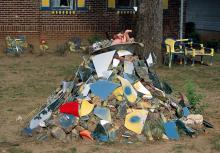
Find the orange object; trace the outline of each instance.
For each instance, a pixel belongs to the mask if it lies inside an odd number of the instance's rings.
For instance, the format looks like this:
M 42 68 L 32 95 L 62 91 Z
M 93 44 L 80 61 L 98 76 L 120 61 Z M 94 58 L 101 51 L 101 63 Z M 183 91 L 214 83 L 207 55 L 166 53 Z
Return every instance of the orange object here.
M 91 137 L 91 132 L 87 130 L 84 130 L 80 132 L 80 135 L 83 139 L 94 140 L 92 136 Z

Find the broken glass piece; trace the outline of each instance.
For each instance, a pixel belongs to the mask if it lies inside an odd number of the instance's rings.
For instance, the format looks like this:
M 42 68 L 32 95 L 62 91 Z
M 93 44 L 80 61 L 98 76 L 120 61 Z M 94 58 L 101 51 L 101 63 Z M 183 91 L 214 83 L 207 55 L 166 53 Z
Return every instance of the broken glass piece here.
M 135 70 L 138 76 L 146 82 L 151 82 L 150 77 L 149 79 L 148 68 L 146 67 L 135 66 Z
M 132 74 L 123 73 L 123 74 L 124 79 L 128 80 L 132 85 L 136 80 L 138 80 L 137 76 Z
M 134 55 L 132 53 L 126 50 L 120 50 L 116 53 L 118 53 L 119 57 L 130 55 Z
M 103 126 L 108 123 L 111 123 L 108 121 L 104 120 L 100 120 L 100 124 Z
M 124 73 L 131 74 L 133 74 L 134 68 L 134 67 L 133 63 L 128 61 L 124 61 Z
M 108 96 L 120 85 L 114 83 L 110 81 L 104 80 L 98 80 L 98 81 L 90 85 L 91 90 L 92 92 L 95 96 L 99 96 L 102 100 L 107 100 Z
M 186 117 L 190 114 L 190 112 L 188 108 L 189 107 L 183 107 L 183 116 Z
M 117 67 L 119 65 L 120 61 L 120 60 L 114 58 L 113 61 L 113 67 Z
M 64 128 L 65 129 L 71 127 L 72 126 L 76 126 L 77 125 L 76 121 L 76 117 L 70 114 L 61 114 L 60 119 L 59 117 L 59 122 L 63 129 Z
M 161 84 L 159 78 L 157 74 L 151 71 L 149 73 L 149 77 L 152 82 L 154 86 L 155 87 L 162 90 Z
M 90 77 L 92 73 L 92 69 L 82 66 L 80 66 L 78 72 L 79 76 L 82 81 L 82 82 L 86 82 Z
M 47 106 L 40 111 L 30 122 L 29 127 L 30 129 L 34 129 L 38 127 L 40 122 L 42 122 L 49 119 L 51 117 L 52 113 L 52 111 L 54 111 L 63 101 L 62 97 L 61 99 L 62 96 L 60 96 L 60 97 L 56 99 Z
M 131 103 L 135 103 L 137 98 L 137 94 L 133 87 L 132 86 L 129 82 L 129 81 L 125 79 L 120 76 L 118 76 L 118 78 L 121 82 L 124 94 L 127 100 Z
M 97 139 L 102 142 L 106 142 L 115 140 L 116 136 L 116 129 L 107 121 L 101 120 L 99 124 L 97 126 L 93 133 L 94 138 Z
M 22 130 L 22 134 L 26 136 L 32 136 L 32 134 L 33 130 L 31 128 L 27 127 L 28 128 L 25 128 Z
M 103 78 L 108 80 L 111 75 L 113 72 L 114 71 L 110 70 L 108 71 L 104 71 L 103 74 Z
M 177 120 L 176 123 L 177 127 L 184 130 L 186 133 L 187 134 L 190 136 L 193 136 L 193 134 L 197 133 L 195 132 L 196 131 L 191 128 L 185 125 L 181 120 Z
M 111 52 L 104 53 L 97 55 L 93 57 L 92 56 L 93 63 L 97 73 L 98 77 L 103 77 L 103 72 L 107 71 L 109 67 L 110 63 L 111 64 L 113 57 L 115 53 L 115 51 L 111 51 Z
M 106 132 L 104 127 L 100 124 L 98 124 L 93 133 L 94 138 L 97 139 L 102 142 L 108 142 L 108 136 L 107 132 Z
M 169 86 L 170 85 L 165 82 L 161 82 L 161 87 L 163 91 L 167 94 L 171 94 L 172 92 L 172 88 Z
M 101 107 L 97 106 L 94 110 L 94 114 L 103 120 L 105 120 L 109 122 L 111 122 L 111 114 L 109 109 L 104 107 Z
M 69 102 L 64 104 L 59 107 L 61 108 L 59 108 L 61 113 L 70 114 L 75 115 L 73 116 L 79 117 L 79 104 L 76 100 L 75 102 Z
M 63 88 L 62 89 L 63 93 L 67 92 L 71 92 L 74 86 L 74 82 L 72 81 L 66 82 L 68 81 L 62 81 L 62 86 Z
M 94 104 L 89 103 L 87 100 L 83 100 L 81 104 L 80 110 L 79 113 L 81 117 L 84 116 L 85 116 L 91 113 L 94 107 Z
M 179 140 L 179 135 L 177 130 L 176 123 L 174 121 L 171 121 L 167 122 L 163 124 L 165 131 L 166 134 L 169 139 L 178 140 Z
M 46 126 L 46 123 L 43 121 L 39 123 L 39 126 L 43 128 L 47 127 Z
M 83 87 L 83 89 L 81 93 L 85 98 L 88 94 L 90 90 L 90 84 L 85 84 Z
M 145 67 L 147 68 L 147 66 L 144 60 L 139 60 L 138 63 L 138 65 L 136 66 Z
M 134 84 L 134 88 L 139 92 L 145 95 L 145 98 L 150 99 L 154 98 L 152 96 L 152 95 L 148 89 L 147 90 L 139 80 L 138 82 Z
M 118 101 L 122 101 L 123 99 L 123 88 L 121 87 L 118 88 L 113 91 L 113 94 Z
M 154 63 L 153 58 L 151 52 L 146 60 L 148 67 L 150 67 L 154 65 Z
M 118 110 L 118 114 L 119 116 L 124 118 L 127 112 L 126 103 L 127 102 L 123 102 L 119 105 Z
M 141 134 L 142 131 L 145 123 L 145 121 L 147 117 L 148 112 L 144 110 L 134 110 L 133 112 L 127 115 L 126 114 L 125 122 L 125 126 L 127 129 L 132 131 L 138 134 Z

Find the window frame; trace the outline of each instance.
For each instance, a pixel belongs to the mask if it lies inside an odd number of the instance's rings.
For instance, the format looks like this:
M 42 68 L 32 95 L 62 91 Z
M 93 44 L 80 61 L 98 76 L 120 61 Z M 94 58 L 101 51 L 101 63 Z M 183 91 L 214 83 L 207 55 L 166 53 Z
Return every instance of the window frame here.
M 68 6 L 64 6 L 56 7 L 53 6 L 53 0 L 49 0 L 49 6 L 43 6 L 43 0 L 41 0 L 41 4 L 40 9 L 42 11 L 77 11 L 84 12 L 88 11 L 88 7 L 87 4 L 88 0 L 84 0 L 84 5 L 85 3 L 84 7 L 78 7 L 78 0 L 70 0 L 72 1 L 72 5 Z
M 71 6 L 63 6 L 57 7 L 53 7 L 53 2 L 52 1 L 54 0 L 50 0 L 50 7 L 52 11 L 57 11 L 55 10 L 60 11 L 58 10 L 67 11 L 76 10 L 76 0 L 72 0 L 73 2 L 73 4 L 71 5 L 73 5 L 71 9 Z
M 119 0 L 115 0 L 115 8 L 118 10 L 134 10 L 133 6 L 134 7 L 135 7 L 135 3 L 133 2 L 134 5 L 132 6 L 119 6 L 118 3 Z M 132 0 L 134 1 L 136 0 Z

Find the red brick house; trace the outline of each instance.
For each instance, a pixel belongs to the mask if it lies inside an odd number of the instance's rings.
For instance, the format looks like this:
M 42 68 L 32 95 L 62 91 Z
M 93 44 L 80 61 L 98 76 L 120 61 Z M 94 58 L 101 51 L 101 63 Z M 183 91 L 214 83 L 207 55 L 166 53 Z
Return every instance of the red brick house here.
M 51 42 L 54 40 L 64 41 L 73 36 L 78 37 L 85 38 L 92 35 L 105 35 L 105 32 L 110 32 L 110 34 L 116 33 L 122 29 L 128 28 L 135 29 L 136 13 L 133 7 L 137 5 L 136 0 L 0 0 L 0 42 L 4 42 L 5 35 L 26 35 L 29 41 L 39 42 L 39 39 L 43 37 Z M 179 33 L 179 21 L 180 0 L 164 0 L 164 36 L 178 37 Z

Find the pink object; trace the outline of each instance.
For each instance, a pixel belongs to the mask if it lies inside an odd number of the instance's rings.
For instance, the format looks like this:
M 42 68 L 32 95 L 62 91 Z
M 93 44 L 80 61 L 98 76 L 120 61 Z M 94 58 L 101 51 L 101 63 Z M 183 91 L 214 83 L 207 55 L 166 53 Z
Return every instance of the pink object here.
M 130 40 L 129 33 L 133 32 L 131 31 L 133 30 L 127 30 L 122 34 L 123 33 L 118 33 L 118 34 L 114 36 L 113 40 L 112 45 L 124 43 L 128 42 Z
M 69 102 L 62 105 L 61 105 L 59 109 L 61 113 L 69 114 L 73 115 L 77 117 L 79 117 L 79 105 L 77 101 L 75 102 Z

